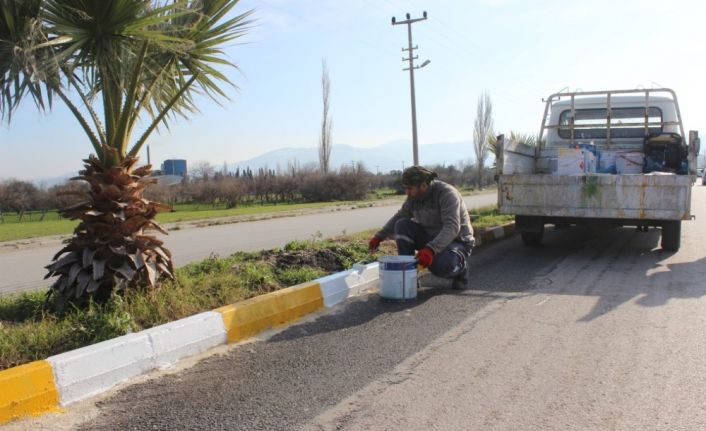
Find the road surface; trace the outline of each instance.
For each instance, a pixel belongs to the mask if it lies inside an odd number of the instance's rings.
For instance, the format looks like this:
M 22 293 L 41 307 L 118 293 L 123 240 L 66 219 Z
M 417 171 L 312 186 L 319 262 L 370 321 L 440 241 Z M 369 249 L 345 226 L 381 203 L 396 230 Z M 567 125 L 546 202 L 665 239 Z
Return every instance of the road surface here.
M 681 251 L 672 254 L 659 248 L 659 231 L 639 232 L 632 228 L 616 229 L 598 238 L 582 228 L 546 231 L 544 247 L 524 248 L 518 235 L 477 250 L 472 257 L 472 290 L 450 291 L 447 281 L 426 278 L 417 301 L 409 303 L 384 303 L 373 293 L 350 300 L 332 312 L 322 313 L 262 339 L 218 350 L 192 366 L 157 375 L 104 397 L 75 405 L 64 415 L 53 415 L 7 426 L 7 430 L 193 430 L 575 430 L 706 430 L 706 243 L 706 187 L 695 186 L 692 200 L 696 221 L 684 222 Z
M 169 235 L 164 238 L 177 266 L 204 259 L 212 254 L 226 256 L 238 251 L 254 251 L 280 247 L 293 240 L 306 240 L 323 238 L 381 227 L 401 203 L 396 203 L 388 206 L 381 206 L 269 219 L 264 220 L 170 231 Z M 62 248 L 59 239 L 48 239 L 38 245 L 16 248 L 0 247 L 0 294 L 47 287 L 51 282 L 43 279 L 46 272 L 44 266 L 48 264 L 55 253 Z M 476 208 L 497 203 L 497 197 L 495 193 L 464 197 L 468 208 Z

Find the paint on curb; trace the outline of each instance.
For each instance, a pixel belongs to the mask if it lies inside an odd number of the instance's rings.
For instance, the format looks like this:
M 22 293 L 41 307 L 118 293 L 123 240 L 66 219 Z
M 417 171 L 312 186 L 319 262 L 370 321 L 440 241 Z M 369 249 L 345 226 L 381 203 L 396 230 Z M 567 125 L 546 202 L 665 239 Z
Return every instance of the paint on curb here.
M 491 243 L 496 240 L 511 236 L 515 231 L 515 222 L 511 222 L 506 224 L 498 226 L 488 229 L 479 230 L 478 234 L 476 237 L 476 247 L 486 244 Z
M 62 411 L 59 407 L 59 394 L 55 384 L 51 366 L 47 361 L 41 360 L 0 371 L 0 424 L 26 415 L 35 415 L 55 411 Z
M 103 393 L 120 383 L 153 369 L 153 352 L 149 336 L 142 330 L 136 333 L 128 334 L 49 357 L 47 360 L 51 365 L 60 397 L 60 405 L 65 406 L 80 400 Z
M 362 264 L 358 263 L 354 264 L 352 269 L 328 275 L 314 280 L 320 284 L 324 305 L 327 309 L 344 301 L 350 297 L 357 295 L 377 281 L 378 277 L 378 262 L 368 264 Z
M 156 366 L 174 362 L 181 358 L 223 342 L 234 343 L 256 335 L 266 330 L 287 324 L 303 316 L 324 308 L 324 294 L 329 296 L 327 307 L 332 307 L 377 281 L 377 263 L 372 263 L 305 283 L 283 289 L 213 310 L 219 314 L 225 329 L 220 329 L 209 316 L 207 312 L 119 338 L 127 339 L 144 338 L 135 349 L 147 355 L 135 357 L 120 366 L 125 375 L 107 382 L 102 378 L 97 379 L 97 390 L 91 390 L 96 383 L 89 383 L 83 392 L 75 392 L 72 386 L 77 383 L 69 378 L 84 374 L 92 367 L 77 366 L 74 374 L 70 372 L 74 357 L 97 354 L 99 350 L 116 342 L 115 339 L 60 354 L 43 361 L 37 361 L 0 371 L 0 424 L 24 416 L 63 411 L 59 405 L 66 405 L 83 398 L 101 393 L 116 383 L 148 371 Z M 479 232 L 477 238 L 477 247 L 511 235 L 516 231 L 514 222 Z M 171 331 L 178 332 L 187 345 L 181 347 L 167 339 L 157 340 Z M 209 326 L 204 333 L 200 327 L 201 323 Z M 120 351 L 133 356 L 135 352 Z M 225 341 L 221 330 L 227 334 Z M 118 359 L 111 353 L 110 359 Z
M 153 353 L 152 359 L 155 367 L 160 368 L 171 365 L 186 357 L 198 354 L 218 345 L 226 344 L 226 335 L 221 314 L 213 311 L 207 311 L 148 329 L 140 332 L 148 335 Z
M 265 330 L 280 326 L 295 320 L 305 315 L 324 308 L 322 293 L 318 283 L 305 283 L 300 285 L 294 286 L 252 298 L 242 302 L 221 307 L 213 311 L 221 312 L 227 336 L 227 342 L 231 343 L 240 341 L 253 336 Z

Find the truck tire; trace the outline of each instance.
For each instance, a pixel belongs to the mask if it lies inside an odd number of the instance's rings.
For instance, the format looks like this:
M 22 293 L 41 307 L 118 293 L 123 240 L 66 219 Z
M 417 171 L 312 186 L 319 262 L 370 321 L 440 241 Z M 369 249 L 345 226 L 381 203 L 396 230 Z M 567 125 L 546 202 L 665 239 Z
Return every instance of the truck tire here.
M 661 245 L 663 250 L 668 251 L 678 251 L 680 247 L 681 227 L 681 221 L 667 221 L 662 224 L 661 241 Z
M 520 231 L 522 239 L 525 246 L 532 247 L 536 247 L 541 245 L 544 231 L 544 227 L 542 226 L 539 232 L 527 231 Z

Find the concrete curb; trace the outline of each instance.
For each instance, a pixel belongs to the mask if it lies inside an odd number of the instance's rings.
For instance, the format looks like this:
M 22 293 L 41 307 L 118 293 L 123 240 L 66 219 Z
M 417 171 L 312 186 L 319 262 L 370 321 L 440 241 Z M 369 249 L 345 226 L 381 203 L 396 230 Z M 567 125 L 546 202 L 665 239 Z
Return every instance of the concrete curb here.
M 65 406 L 88 397 L 104 392 L 118 383 L 141 374 L 153 368 L 153 353 L 148 335 L 141 332 L 123 336 L 57 355 L 46 359 L 52 366 L 55 382 L 59 392 L 61 405 Z
M 0 423 L 24 416 L 35 415 L 58 410 L 59 395 L 52 373 L 52 366 L 46 361 L 37 361 L 0 371 Z
M 509 223 L 492 228 L 481 231 L 476 239 L 476 247 L 477 247 L 483 244 L 487 244 L 499 239 L 512 235 L 515 231 L 515 222 Z
M 355 264 L 352 269 L 323 277 L 313 281 L 283 289 L 145 330 L 50 357 L 45 361 L 39 361 L 0 371 L 0 424 L 25 416 L 54 412 L 77 401 L 100 394 L 129 379 L 155 369 L 165 367 L 219 345 L 239 342 L 269 329 L 285 325 L 313 312 L 332 307 L 374 286 L 378 281 L 378 262 L 368 264 Z M 515 231 L 513 222 L 496 228 L 479 232 L 476 247 L 511 235 Z
M 295 320 L 305 315 L 323 309 L 323 299 L 319 282 L 309 282 L 262 295 L 231 305 L 221 307 L 215 310 L 222 314 L 223 325 L 227 333 L 227 342 L 231 343 L 244 340 L 268 329 L 278 327 Z

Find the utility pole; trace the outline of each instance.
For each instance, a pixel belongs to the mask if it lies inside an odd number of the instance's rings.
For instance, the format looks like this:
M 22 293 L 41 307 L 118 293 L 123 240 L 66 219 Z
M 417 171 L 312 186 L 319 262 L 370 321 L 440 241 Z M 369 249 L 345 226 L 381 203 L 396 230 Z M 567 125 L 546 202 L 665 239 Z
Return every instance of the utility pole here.
M 406 20 L 397 22 L 395 17 L 393 16 L 391 20 L 393 26 L 398 25 L 406 24 L 408 31 L 408 48 L 402 48 L 402 51 L 408 51 L 408 58 L 402 58 L 402 61 L 409 61 L 409 67 L 402 70 L 404 71 L 409 70 L 410 74 L 411 105 L 412 117 L 413 147 L 413 165 L 419 165 L 418 152 L 417 123 L 416 125 L 416 102 L 415 95 L 414 70 L 420 68 L 424 67 L 430 63 L 429 59 L 425 61 L 419 66 L 414 66 L 414 60 L 419 58 L 413 54 L 413 51 L 419 48 L 412 45 L 412 37 L 411 24 L 428 19 L 427 18 L 427 12 L 424 10 L 422 18 L 417 18 L 411 19 L 410 14 L 406 13 Z

